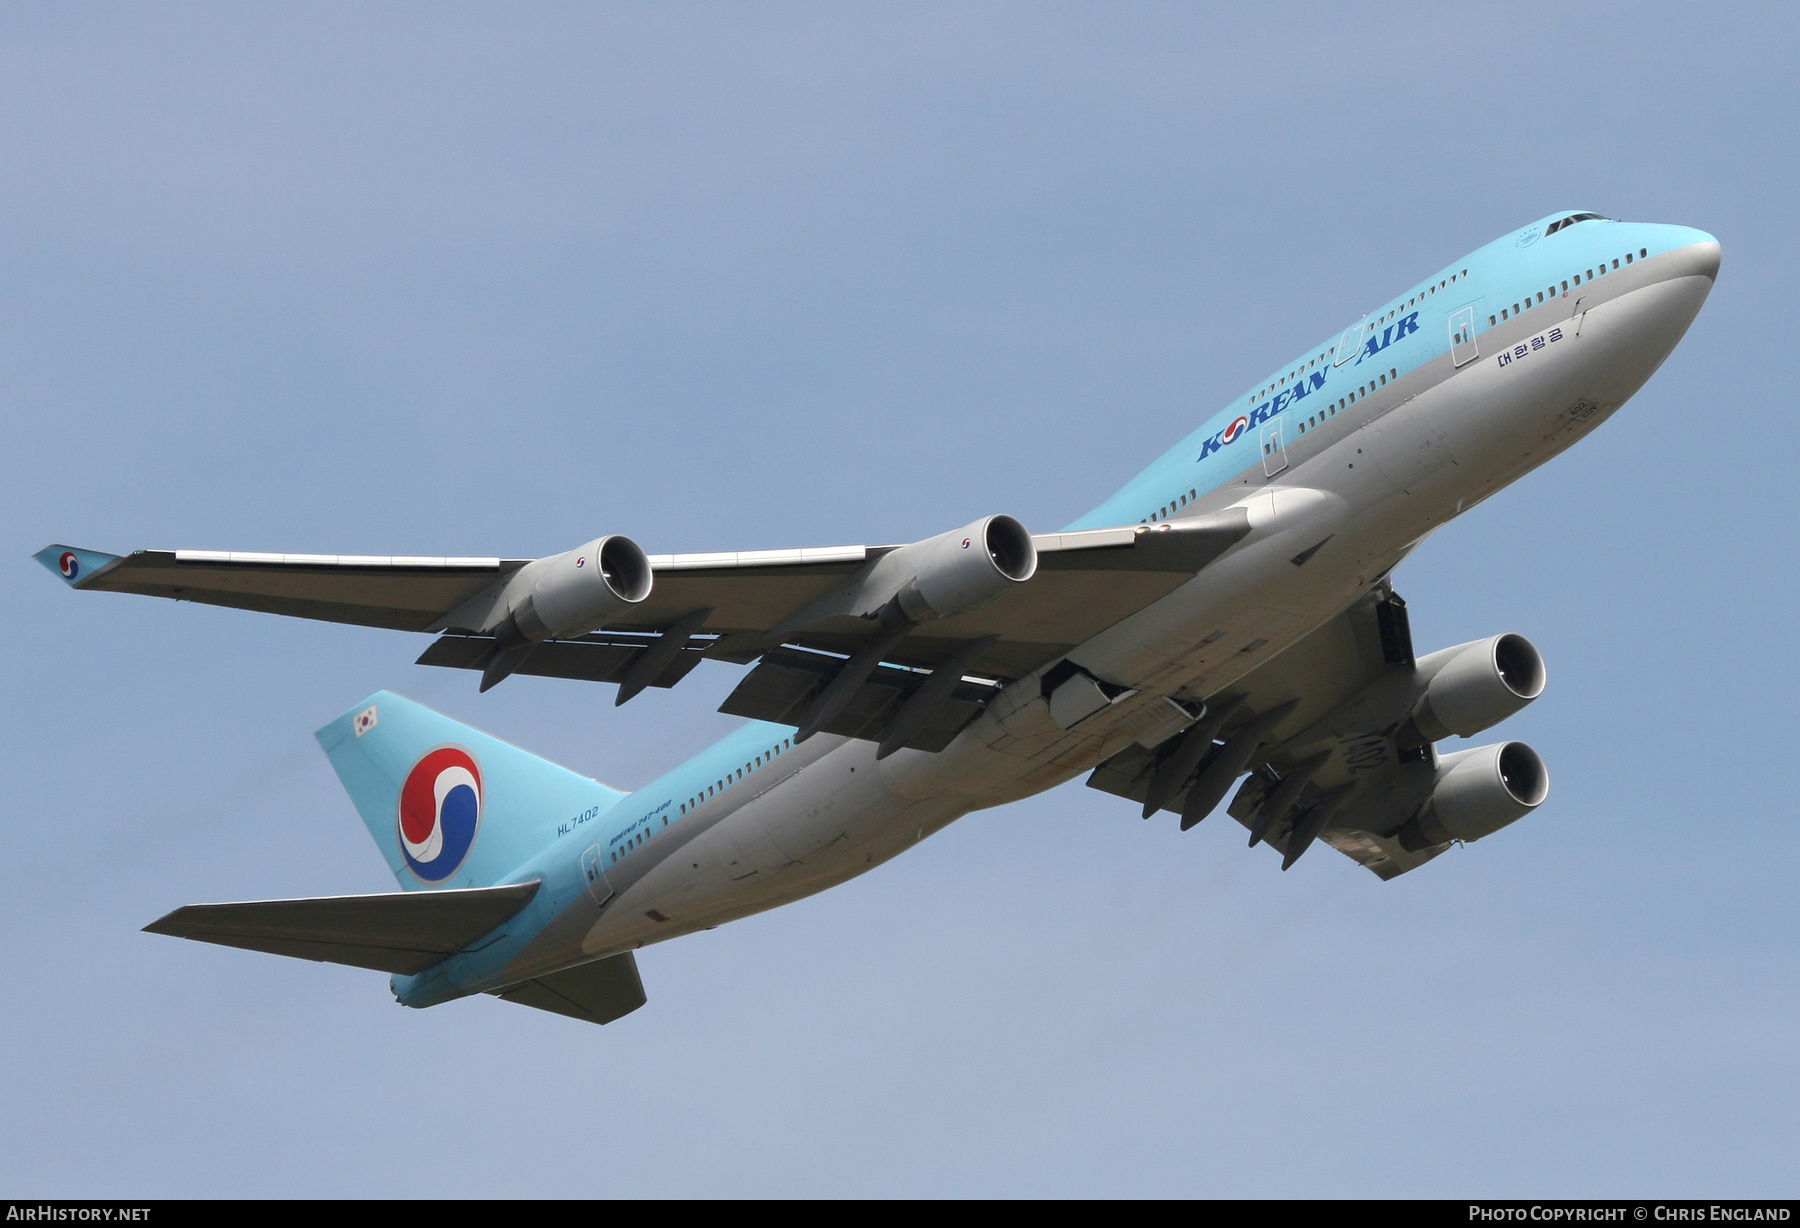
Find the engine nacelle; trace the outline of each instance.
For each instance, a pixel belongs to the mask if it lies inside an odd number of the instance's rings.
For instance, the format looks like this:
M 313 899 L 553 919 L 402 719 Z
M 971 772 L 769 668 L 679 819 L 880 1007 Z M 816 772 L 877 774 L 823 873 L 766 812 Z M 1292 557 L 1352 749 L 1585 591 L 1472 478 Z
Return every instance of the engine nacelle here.
M 986 606 L 1035 574 L 1038 556 L 1030 534 L 1018 520 L 1006 515 L 991 515 L 954 531 L 900 548 L 882 560 L 882 570 L 890 574 L 910 575 L 899 587 L 894 599 L 907 620 L 914 623 L 969 613 Z
M 1504 634 L 1434 652 L 1418 661 L 1415 675 L 1429 680 L 1410 714 L 1424 740 L 1435 742 L 1452 734 L 1468 737 L 1487 729 L 1519 711 L 1542 693 L 1546 680 L 1546 667 L 1536 648 L 1521 635 Z
M 653 571 L 646 555 L 633 539 L 620 535 L 608 535 L 564 554 L 537 559 L 519 570 L 509 582 L 497 609 L 504 612 L 522 639 L 530 641 L 582 635 L 604 625 L 650 595 Z
M 1548 772 L 1541 758 L 1525 743 L 1512 741 L 1455 752 L 1440 757 L 1430 798 L 1420 812 L 1399 829 L 1397 835 L 1402 847 L 1415 852 L 1454 840 L 1475 841 L 1525 816 L 1544 801 L 1549 791 Z

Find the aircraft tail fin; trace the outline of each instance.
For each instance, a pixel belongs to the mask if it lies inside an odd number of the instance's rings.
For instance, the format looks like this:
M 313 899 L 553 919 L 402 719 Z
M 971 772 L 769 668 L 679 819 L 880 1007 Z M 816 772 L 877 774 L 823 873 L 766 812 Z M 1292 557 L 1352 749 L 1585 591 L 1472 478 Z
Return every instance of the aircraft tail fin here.
M 382 690 L 316 732 L 316 736 L 399 883 L 406 889 L 486 887 L 502 881 L 548 847 L 569 826 L 584 823 L 614 806 L 624 794 L 393 693 Z

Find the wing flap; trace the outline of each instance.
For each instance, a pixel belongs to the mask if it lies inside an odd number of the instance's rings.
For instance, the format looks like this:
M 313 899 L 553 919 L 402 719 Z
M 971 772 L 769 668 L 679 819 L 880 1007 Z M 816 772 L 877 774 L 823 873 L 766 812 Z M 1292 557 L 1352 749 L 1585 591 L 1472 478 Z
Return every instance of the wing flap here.
M 619 683 L 640 655 L 659 637 L 617 635 L 601 632 L 571 640 L 549 640 L 538 643 L 513 673 L 607 683 Z M 437 640 L 417 659 L 416 664 L 475 670 L 484 669 L 496 642 L 491 636 L 447 634 Z M 683 647 L 647 686 L 672 688 L 700 662 L 708 643 L 704 640 Z
M 603 1025 L 629 1014 L 645 1004 L 647 999 L 632 951 L 620 954 L 530 980 L 495 993 L 503 1000 Z
M 494 887 L 370 895 L 190 905 L 175 910 L 145 927 L 144 931 L 264 952 L 408 975 L 422 971 L 465 948 L 515 916 L 530 902 L 540 886 L 535 882 Z
M 841 658 L 780 648 L 765 655 L 762 662 L 743 679 L 718 710 L 725 713 L 795 726 L 845 662 Z M 883 666 L 877 668 L 836 717 L 822 727 L 821 732 L 879 742 L 906 700 L 930 675 L 912 670 Z M 975 717 L 997 688 L 965 679 L 957 683 L 950 696 L 935 708 L 923 726 L 903 743 L 907 748 L 936 752 L 942 749 Z

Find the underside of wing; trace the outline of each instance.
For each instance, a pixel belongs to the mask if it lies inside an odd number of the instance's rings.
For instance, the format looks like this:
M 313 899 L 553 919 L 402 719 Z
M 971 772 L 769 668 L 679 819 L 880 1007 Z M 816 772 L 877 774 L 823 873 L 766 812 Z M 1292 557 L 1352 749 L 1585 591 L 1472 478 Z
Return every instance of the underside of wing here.
M 237 552 L 145 550 L 125 556 L 96 556 L 112 560 L 74 581 L 74 586 L 85 590 L 141 594 L 290 616 L 411 631 L 425 631 L 527 561 L 492 558 L 454 558 L 269 554 Z
M 1230 754 L 1233 737 L 1262 713 L 1283 712 L 1278 729 L 1244 761 L 1251 772 L 1226 809 L 1253 837 L 1282 855 L 1285 869 L 1316 839 L 1337 848 L 1385 879 L 1432 859 L 1448 845 L 1406 850 L 1394 834 L 1423 803 L 1432 778 L 1433 750 L 1404 727 L 1412 692 L 1414 657 L 1405 604 L 1383 585 L 1209 702 L 1210 709 L 1233 711 L 1233 720 L 1209 731 L 1203 722 L 1153 748 L 1132 744 L 1092 772 L 1088 786 L 1147 805 L 1184 815 L 1184 826 L 1201 820 L 1218 801 L 1243 767 L 1237 767 L 1221 782 L 1215 766 Z M 1171 789 L 1167 769 L 1185 749 L 1193 765 Z M 1189 737 L 1204 738 L 1204 747 L 1182 746 Z
M 607 683 L 622 683 L 635 664 L 661 639 L 655 635 L 627 635 L 604 630 L 574 639 L 545 641 L 532 646 L 512 672 L 528 675 Z M 483 669 L 493 652 L 493 637 L 459 633 L 440 635 L 417 660 L 416 664 L 473 670 Z M 671 689 L 700 662 L 715 637 L 697 636 L 682 644 L 644 685 Z
M 844 666 L 844 658 L 782 647 L 764 656 L 761 663 L 742 681 L 719 709 L 724 713 L 802 727 L 809 710 Z M 930 671 L 878 665 L 839 710 L 817 727 L 817 731 L 881 742 L 909 701 L 933 677 Z M 894 743 L 898 747 L 939 752 L 977 715 L 999 687 L 995 681 L 961 675 L 960 671 L 949 693 L 928 712 L 918 726 Z

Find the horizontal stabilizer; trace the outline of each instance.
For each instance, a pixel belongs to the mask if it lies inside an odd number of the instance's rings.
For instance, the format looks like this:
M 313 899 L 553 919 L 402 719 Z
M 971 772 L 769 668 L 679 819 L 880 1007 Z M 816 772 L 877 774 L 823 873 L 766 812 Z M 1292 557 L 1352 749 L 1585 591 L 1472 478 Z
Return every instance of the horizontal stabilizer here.
M 463 949 L 518 914 L 538 892 L 538 881 L 512 885 L 422 892 L 192 905 L 180 908 L 145 927 L 145 931 L 269 953 L 409 975 L 417 974 Z
M 632 952 L 627 952 L 534 979 L 496 992 L 503 1000 L 565 1015 L 597 1024 L 609 1023 L 643 1006 L 647 1000 Z

